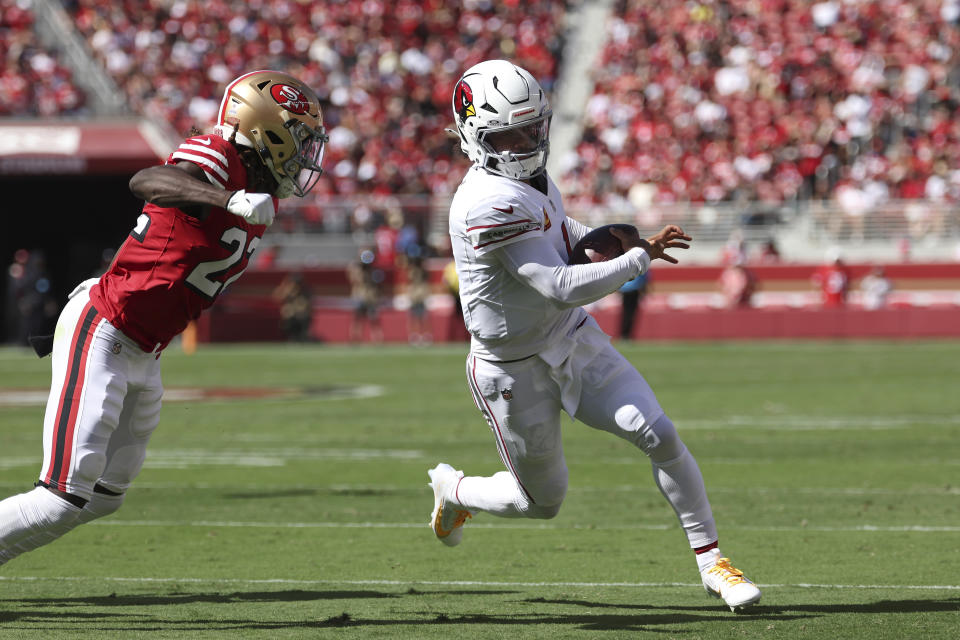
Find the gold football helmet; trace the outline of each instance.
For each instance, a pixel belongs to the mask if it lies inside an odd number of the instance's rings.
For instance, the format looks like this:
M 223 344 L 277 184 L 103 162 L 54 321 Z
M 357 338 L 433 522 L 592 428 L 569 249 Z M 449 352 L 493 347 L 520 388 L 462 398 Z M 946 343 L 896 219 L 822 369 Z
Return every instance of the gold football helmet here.
M 258 70 L 240 76 L 227 85 L 221 104 L 215 129 L 216 133 L 226 139 L 254 149 L 277 181 L 278 187 L 274 193 L 279 199 L 295 195 L 302 197 L 315 186 L 322 172 L 320 165 L 328 137 L 325 130 L 318 98 L 310 88 L 295 78 L 282 72 L 269 70 Z

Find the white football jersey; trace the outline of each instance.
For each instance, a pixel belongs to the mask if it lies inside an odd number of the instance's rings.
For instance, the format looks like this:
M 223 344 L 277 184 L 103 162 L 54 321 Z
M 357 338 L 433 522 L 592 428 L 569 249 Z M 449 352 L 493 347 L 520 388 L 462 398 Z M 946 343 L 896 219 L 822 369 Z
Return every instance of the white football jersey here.
M 550 344 L 552 335 L 563 336 L 587 316 L 580 307 L 564 308 L 558 306 L 513 276 L 491 253 L 501 247 L 536 236 L 545 236 L 556 250 L 563 263 L 567 263 L 571 249 L 579 239 L 568 227 L 560 193 L 548 176 L 548 195 L 523 182 L 491 174 L 475 165 L 467 173 L 451 202 L 449 230 L 460 283 L 460 294 L 466 326 L 472 337 L 472 350 L 478 357 L 504 361 L 521 358 L 540 352 Z

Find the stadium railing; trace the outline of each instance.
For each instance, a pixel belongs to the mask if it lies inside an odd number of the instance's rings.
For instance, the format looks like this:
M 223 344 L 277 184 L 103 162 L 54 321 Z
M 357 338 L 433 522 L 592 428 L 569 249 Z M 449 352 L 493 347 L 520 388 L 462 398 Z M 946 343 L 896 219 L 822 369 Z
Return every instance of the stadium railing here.
M 862 261 L 887 261 L 909 258 L 910 249 L 923 248 L 926 260 L 955 260 L 960 234 L 960 208 L 953 203 L 918 200 L 894 200 L 855 215 L 833 202 L 800 202 L 785 204 L 680 203 L 658 204 L 640 208 L 568 207 L 567 214 L 590 226 L 622 221 L 636 225 L 643 232 L 652 232 L 669 223 L 682 225 L 695 239 L 692 249 L 682 255 L 688 263 L 717 263 L 726 245 L 741 240 L 751 252 L 766 240 L 774 240 L 786 261 L 820 262 L 828 246 L 841 246 L 846 254 Z M 277 265 L 294 266 L 347 263 L 362 249 L 374 246 L 374 231 L 396 212 L 402 212 L 403 223 L 416 229 L 421 242 L 441 255 L 447 246 L 447 219 L 450 196 L 372 196 L 349 198 L 333 196 L 286 201 L 277 223 L 263 242 L 275 248 Z

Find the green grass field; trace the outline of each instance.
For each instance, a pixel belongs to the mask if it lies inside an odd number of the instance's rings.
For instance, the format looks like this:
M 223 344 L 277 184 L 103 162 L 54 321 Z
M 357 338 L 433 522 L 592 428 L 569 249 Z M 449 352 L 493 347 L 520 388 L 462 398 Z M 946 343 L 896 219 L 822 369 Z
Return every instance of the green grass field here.
M 957 638 L 960 618 L 960 342 L 921 342 L 663 344 L 622 346 L 646 376 L 701 466 L 720 529 L 722 549 L 764 589 L 764 600 L 752 615 L 734 615 L 700 588 L 694 561 L 670 508 L 655 489 L 646 458 L 620 440 L 568 420 L 563 424 L 571 487 L 562 512 L 552 521 L 501 520 L 481 514 L 468 523 L 462 545 L 448 549 L 435 540 L 426 523 L 433 503 L 426 470 L 443 460 L 476 475 L 501 470 L 492 437 L 470 398 L 463 375 L 464 345 L 432 347 L 206 346 L 189 358 L 173 348 L 162 357 L 169 394 L 145 467 L 121 511 L 0 568 L 0 638 L 416 638 L 425 637 L 502 638 Z M 0 496 L 28 490 L 40 469 L 42 406 L 0 406 Z M 8 401 L 49 385 L 49 364 L 21 350 L 0 350 L 0 392 Z M 190 400 L 186 391 L 224 387 L 293 389 L 272 397 L 252 393 Z

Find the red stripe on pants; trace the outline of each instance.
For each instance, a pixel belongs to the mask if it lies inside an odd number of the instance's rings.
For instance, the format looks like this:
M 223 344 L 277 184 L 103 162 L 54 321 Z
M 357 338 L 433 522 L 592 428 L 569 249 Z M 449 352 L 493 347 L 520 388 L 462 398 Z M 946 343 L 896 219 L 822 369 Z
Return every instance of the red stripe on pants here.
M 50 464 L 44 475 L 44 482 L 53 487 L 64 491 L 71 465 L 72 451 L 79 407 L 85 381 L 85 370 L 89 348 L 100 316 L 95 307 L 88 302 L 80 315 L 80 320 L 71 341 L 65 377 L 53 429 Z

